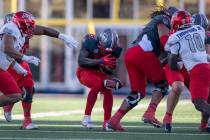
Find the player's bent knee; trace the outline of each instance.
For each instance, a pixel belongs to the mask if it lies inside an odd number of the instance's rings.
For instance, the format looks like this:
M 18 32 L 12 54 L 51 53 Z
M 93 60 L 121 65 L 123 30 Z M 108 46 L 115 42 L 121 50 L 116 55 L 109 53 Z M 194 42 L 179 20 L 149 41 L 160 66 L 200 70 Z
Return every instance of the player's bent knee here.
M 177 81 L 173 83 L 172 86 L 172 91 L 177 94 L 181 94 L 182 90 L 183 92 L 184 87 L 184 83 L 180 81 Z
M 125 101 L 132 107 L 135 107 L 141 99 L 141 97 L 140 93 L 136 93 L 138 94 L 132 94 L 126 97 Z
M 155 83 L 155 89 L 152 91 L 160 91 L 158 92 L 162 93 L 163 97 L 164 96 L 168 93 L 168 86 L 169 88 L 167 81 L 166 80 L 162 80 L 159 82 Z

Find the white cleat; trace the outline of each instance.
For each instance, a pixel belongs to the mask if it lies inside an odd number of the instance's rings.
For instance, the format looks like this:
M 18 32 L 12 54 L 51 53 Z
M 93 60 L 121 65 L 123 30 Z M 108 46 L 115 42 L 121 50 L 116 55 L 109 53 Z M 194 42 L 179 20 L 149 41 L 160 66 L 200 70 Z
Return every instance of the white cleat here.
M 4 112 L 4 116 L 6 121 L 9 122 L 13 121 L 12 120 L 12 113 L 10 112 Z
M 89 129 L 94 127 L 93 126 L 90 116 L 86 115 L 85 115 L 81 123 L 83 126 L 84 127 Z
M 22 125 L 22 129 L 31 130 L 38 129 L 38 126 L 37 126 L 32 123 L 27 124 L 29 125 L 23 126 Z

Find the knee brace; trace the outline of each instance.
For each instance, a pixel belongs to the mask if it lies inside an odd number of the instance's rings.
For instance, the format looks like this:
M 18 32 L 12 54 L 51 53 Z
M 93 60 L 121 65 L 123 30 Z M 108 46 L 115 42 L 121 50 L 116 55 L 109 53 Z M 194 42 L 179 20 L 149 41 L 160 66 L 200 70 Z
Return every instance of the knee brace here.
M 126 97 L 125 101 L 129 104 L 132 108 L 136 106 L 141 99 L 141 97 L 140 93 L 136 93 L 138 94 L 132 94 Z
M 35 90 L 34 86 L 33 88 L 29 87 L 31 88 L 23 87 L 22 86 L 22 91 L 25 93 L 23 93 L 25 97 L 24 98 L 23 102 L 25 102 L 32 103 L 33 95 L 35 91 Z
M 163 80 L 162 80 L 159 82 L 154 84 L 155 86 L 155 87 L 154 91 L 158 91 L 162 93 L 163 97 L 164 96 L 168 93 L 168 86 L 169 88 L 167 81 Z

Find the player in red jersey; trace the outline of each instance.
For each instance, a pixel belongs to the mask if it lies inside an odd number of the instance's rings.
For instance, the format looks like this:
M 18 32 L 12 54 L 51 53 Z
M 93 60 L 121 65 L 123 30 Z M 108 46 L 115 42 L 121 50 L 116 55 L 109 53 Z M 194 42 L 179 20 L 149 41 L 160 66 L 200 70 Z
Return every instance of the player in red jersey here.
M 210 80 L 210 67 L 205 47 L 205 40 L 206 34 L 205 29 L 198 25 L 193 25 L 191 22 L 191 17 L 189 13 L 185 11 L 180 11 L 173 15 L 171 22 L 173 28 L 175 32 L 175 33 L 170 36 L 166 45 L 167 46 L 165 47 L 170 49 L 169 65 L 172 70 L 178 70 L 178 63 L 179 59 L 181 59 L 188 72 L 190 77 L 190 81 L 189 88 L 192 98 L 193 103 L 196 109 L 201 112 L 205 114 L 210 115 L 210 105 L 207 101 L 209 96 Z
M 170 16 L 179 9 L 172 7 L 167 9 L 163 8 L 157 11 L 153 12 L 151 16 L 151 20 L 145 27 L 135 42 L 136 44 L 127 50 L 124 55 L 125 65 L 128 72 L 131 88 L 131 92 L 129 96 L 125 99 L 116 113 L 111 118 L 106 125 L 106 130 L 109 131 L 113 130 L 120 131 L 117 126 L 119 126 L 121 120 L 125 115 L 125 114 L 136 106 L 140 100 L 144 98 L 146 93 L 146 85 L 147 79 L 151 81 L 155 86 L 155 88 L 152 93 L 152 98 L 150 103 L 142 118 L 143 122 L 151 124 L 156 127 L 162 127 L 161 123 L 155 118 L 155 114 L 157 106 L 160 102 L 164 95 L 167 93 L 168 85 L 166 81 L 164 71 L 160 61 L 158 57 L 162 52 L 169 35 L 170 27 Z
M 28 74 L 24 78 L 23 76 L 19 74 L 11 68 L 8 69 L 8 71 L 13 77 L 21 90 L 27 93 L 27 97 L 23 102 L 22 100 L 22 105 L 24 113 L 24 119 L 22 127 L 24 129 L 35 129 L 39 128 L 32 123 L 31 114 L 31 110 L 32 102 L 34 91 L 34 80 L 33 80 L 31 71 L 29 65 L 26 61 L 19 61 L 19 63 L 22 67 L 26 69 Z M 48 35 L 46 36 L 57 38 L 63 41 L 70 47 L 77 47 L 77 42 L 71 37 L 64 34 L 60 33 L 54 29 L 51 28 L 38 25 L 35 25 L 34 30 L 34 35 Z M 11 114 L 13 106 L 14 105 L 4 106 L 4 115 L 7 121 L 10 122 L 12 119 Z M 26 37 L 24 44 L 24 45 L 19 51 L 22 53 L 26 53 L 27 49 L 29 49 L 29 39 L 31 38 Z M 12 13 L 5 16 L 5 24 L 12 21 L 12 19 L 14 16 L 14 14 Z
M 122 86 L 121 82 L 117 79 L 111 77 L 112 72 L 116 67 L 117 63 L 117 59 L 120 55 L 122 50 L 119 45 L 118 34 L 110 29 L 105 29 L 99 36 L 91 34 L 88 34 L 83 38 L 82 45 L 79 55 L 78 64 L 79 62 L 79 67 L 77 70 L 77 76 L 81 84 L 85 85 L 86 87 L 90 88 L 87 99 L 84 117 L 82 121 L 82 125 L 87 128 L 93 127 L 91 119 L 91 114 L 99 92 L 104 95 L 103 107 L 104 109 L 104 123 L 103 128 L 104 130 L 106 121 L 110 119 L 113 104 L 113 100 L 112 89 L 118 89 Z

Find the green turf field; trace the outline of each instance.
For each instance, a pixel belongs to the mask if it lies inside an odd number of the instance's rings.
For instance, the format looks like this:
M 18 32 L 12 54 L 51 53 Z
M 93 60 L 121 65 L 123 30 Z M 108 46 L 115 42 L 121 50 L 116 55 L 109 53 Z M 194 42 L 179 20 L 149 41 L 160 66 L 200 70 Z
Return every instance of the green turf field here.
M 63 95 L 64 96 L 41 96 L 39 95 L 35 97 L 33 108 L 33 113 L 34 123 L 39 126 L 39 130 L 23 130 L 19 129 L 21 123 L 22 115 L 21 116 L 22 110 L 20 104 L 16 104 L 13 111 L 13 115 L 14 121 L 8 123 L 3 120 L 2 112 L 0 109 L 0 140 L 39 140 L 63 140 L 67 139 L 72 140 L 91 140 L 95 139 L 100 140 L 157 140 L 202 140 L 210 140 L 210 134 L 202 133 L 198 132 L 198 125 L 200 118 L 200 114 L 193 107 L 192 103 L 188 100 L 181 100 L 174 114 L 174 118 L 173 133 L 169 134 L 165 134 L 161 128 L 157 129 L 150 126 L 141 122 L 141 117 L 144 111 L 148 104 L 148 98 L 141 102 L 135 109 L 128 113 L 126 117 L 122 121 L 123 127 L 124 125 L 128 132 L 106 132 L 102 131 L 103 110 L 102 107 L 102 97 L 99 97 L 93 113 L 92 118 L 95 122 L 95 127 L 90 130 L 85 129 L 80 125 L 80 121 L 82 118 L 85 102 L 85 98 L 81 97 L 75 97 Z M 161 120 L 164 114 L 165 110 L 165 100 L 160 105 L 157 111 L 157 118 Z M 121 102 L 123 98 L 115 98 L 113 113 L 117 109 Z

